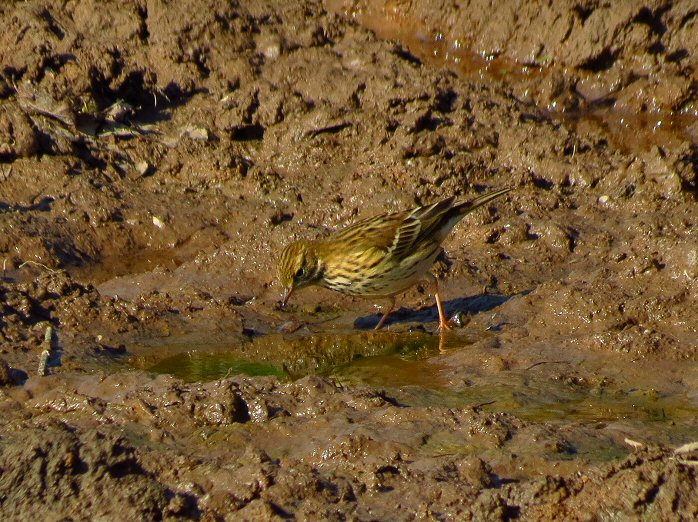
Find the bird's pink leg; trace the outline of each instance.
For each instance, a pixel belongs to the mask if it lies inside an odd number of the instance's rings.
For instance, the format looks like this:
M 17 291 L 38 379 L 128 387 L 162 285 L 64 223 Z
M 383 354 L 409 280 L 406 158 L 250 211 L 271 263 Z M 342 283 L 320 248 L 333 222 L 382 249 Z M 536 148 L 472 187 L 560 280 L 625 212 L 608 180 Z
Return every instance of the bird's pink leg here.
M 391 295 L 389 304 L 380 320 L 374 329 L 374 330 L 378 330 L 382 328 L 383 325 L 387 318 L 394 308 L 395 304 L 395 297 Z

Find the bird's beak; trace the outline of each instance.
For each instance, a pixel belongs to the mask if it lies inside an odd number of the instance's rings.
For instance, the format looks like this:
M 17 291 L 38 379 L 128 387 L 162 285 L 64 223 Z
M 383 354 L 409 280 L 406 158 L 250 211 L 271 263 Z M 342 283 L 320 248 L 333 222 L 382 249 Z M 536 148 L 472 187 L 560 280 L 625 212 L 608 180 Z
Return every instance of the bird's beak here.
M 285 287 L 283 291 L 281 304 L 282 308 L 285 307 L 289 299 L 293 292 L 293 289 L 289 287 Z

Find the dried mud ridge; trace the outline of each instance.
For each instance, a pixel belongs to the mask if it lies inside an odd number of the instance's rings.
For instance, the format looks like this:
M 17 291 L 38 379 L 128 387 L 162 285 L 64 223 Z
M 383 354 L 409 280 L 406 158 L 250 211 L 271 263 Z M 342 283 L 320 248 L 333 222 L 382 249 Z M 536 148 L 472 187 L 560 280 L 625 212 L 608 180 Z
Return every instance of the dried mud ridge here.
M 559 3 L 539 13 L 470 1 L 459 9 L 434 1 L 387 11 L 364 3 L 324 6 L 318 2 L 77 2 L 60 6 L 40 0 L 0 5 L 0 400 L 0 510 L 7 519 L 38 517 L 202 518 L 450 519 L 581 518 L 599 511 L 623 518 L 697 517 L 695 448 L 641 440 L 619 455 L 581 459 L 579 440 L 623 443 L 622 426 L 608 431 L 597 423 L 528 421 L 468 405 L 456 407 L 407 405 L 399 391 L 340 385 L 316 376 L 282 384 L 275 379 L 235 377 L 193 384 L 123 368 L 127 356 L 149 357 L 141 346 L 205 331 L 232 344 L 273 332 L 288 321 L 371 315 L 371 304 L 317 291 L 300 294 L 291 313 L 276 311 L 275 260 L 291 238 L 314 237 L 359 217 L 448 197 L 512 185 L 516 191 L 460 225 L 446 243 L 448 257 L 436 267 L 453 314 L 487 286 L 506 298 L 494 309 L 474 315 L 466 327 L 477 339 L 471 347 L 442 357 L 462 385 L 468 376 L 458 373 L 475 351 L 503 371 L 537 350 L 615 356 L 631 379 L 639 360 L 675 369 L 652 382 L 691 391 L 696 385 L 698 247 L 695 240 L 698 163 L 695 72 L 698 11 L 691 2 Z M 460 76 L 425 64 L 408 42 L 383 41 L 355 22 L 359 12 L 376 13 L 405 34 L 442 34 L 516 65 L 543 67 L 540 75 Z M 682 116 L 685 127 L 662 142 L 622 144 L 625 136 L 588 120 L 554 120 L 547 115 L 553 103 L 567 110 L 608 109 L 651 117 Z M 429 302 L 418 287 L 404 296 L 405 315 Z M 581 374 L 575 383 L 604 377 Z

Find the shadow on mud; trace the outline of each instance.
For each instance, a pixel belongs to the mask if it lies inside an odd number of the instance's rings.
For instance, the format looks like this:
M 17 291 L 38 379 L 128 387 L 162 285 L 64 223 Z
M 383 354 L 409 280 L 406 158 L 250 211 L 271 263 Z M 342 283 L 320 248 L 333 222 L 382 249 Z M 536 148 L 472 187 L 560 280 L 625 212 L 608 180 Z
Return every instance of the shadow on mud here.
M 461 323 L 464 317 L 491 310 L 500 306 L 512 298 L 527 295 L 532 290 L 527 290 L 522 292 L 510 295 L 492 294 L 482 294 L 477 296 L 458 298 L 443 302 L 445 315 L 454 318 Z M 392 312 L 386 321 L 385 325 L 404 323 L 432 323 L 438 321 L 438 313 L 436 304 L 414 310 L 402 307 Z M 382 314 L 374 314 L 357 318 L 353 326 L 360 330 L 373 329 L 379 320 Z M 493 325 L 494 329 L 502 325 Z

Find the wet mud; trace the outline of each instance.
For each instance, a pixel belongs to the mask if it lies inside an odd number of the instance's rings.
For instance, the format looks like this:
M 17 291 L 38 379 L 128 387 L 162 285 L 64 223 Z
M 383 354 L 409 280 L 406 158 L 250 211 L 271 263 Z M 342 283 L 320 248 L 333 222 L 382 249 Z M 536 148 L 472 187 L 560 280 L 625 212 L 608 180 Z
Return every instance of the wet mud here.
M 698 515 L 698 356 L 698 210 L 698 108 L 697 104 L 698 11 L 692 2 L 559 2 L 541 9 L 505 2 L 159 2 L 49 2 L 38 0 L 0 5 L 0 445 L 0 511 L 7 520 L 29 518 L 258 520 L 275 519 L 382 520 L 695 519 Z M 318 237 L 362 217 L 505 187 L 515 190 L 469 216 L 455 228 L 434 268 L 454 330 L 436 336 L 437 313 L 427 283 L 405 292 L 382 332 L 371 331 L 381 315 L 372 302 L 314 289 L 299 292 L 285 311 L 278 307 L 277 256 L 289 240 Z

